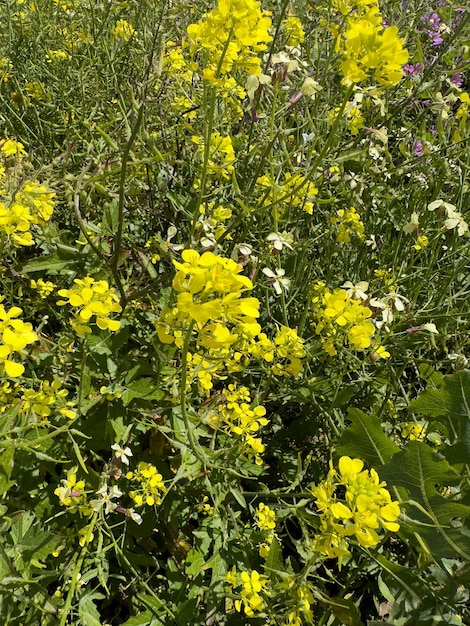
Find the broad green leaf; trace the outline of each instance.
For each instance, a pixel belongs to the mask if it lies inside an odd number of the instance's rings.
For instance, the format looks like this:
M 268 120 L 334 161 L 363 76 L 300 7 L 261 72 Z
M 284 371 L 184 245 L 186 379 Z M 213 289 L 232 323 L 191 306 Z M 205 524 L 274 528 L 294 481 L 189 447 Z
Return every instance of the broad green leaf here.
M 21 274 L 36 272 L 58 271 L 76 263 L 76 259 L 67 259 L 69 260 L 59 259 L 55 254 L 48 257 L 43 256 L 33 259 L 20 269 Z
M 93 599 L 99 599 L 103 598 L 102 594 L 98 594 L 88 593 L 80 599 L 79 605 L 79 609 L 80 623 L 84 626 L 101 626 L 102 623 L 100 617 L 99 613 L 96 606 L 93 601 Z
M 409 407 L 411 412 L 420 414 L 427 418 L 431 417 L 445 428 L 445 433 L 451 441 L 451 446 L 443 449 L 443 453 L 452 464 L 468 463 L 470 456 L 470 370 L 464 370 L 443 378 L 443 387 L 438 389 L 428 387 L 418 398 L 411 402 Z
M 126 389 L 122 395 L 122 399 L 124 406 L 129 405 L 132 400 L 137 398 L 149 400 L 156 399 L 160 399 L 164 396 L 164 392 L 156 387 L 153 379 L 149 378 L 141 378 L 127 385 Z
M 368 415 L 359 409 L 352 409 L 348 412 L 347 419 L 353 423 L 347 427 L 339 441 L 338 454 L 352 457 L 356 457 L 366 462 L 369 466 L 377 469 L 389 461 L 395 453 L 399 451 L 399 447 L 384 433 L 381 423 L 375 416 Z
M 266 558 L 265 565 L 266 570 L 281 571 L 285 571 L 285 567 L 283 561 L 281 548 L 278 540 L 276 536 L 274 536 L 271 544 L 270 549 Z
M 390 462 L 380 470 L 380 477 L 387 481 L 389 489 L 394 486 L 405 488 L 408 494 L 408 501 L 404 506 L 412 521 L 409 528 L 424 538 L 433 554 L 440 557 L 454 558 L 460 557 L 470 561 L 470 537 L 461 530 L 458 521 L 470 517 L 470 507 L 443 497 L 436 487 L 445 487 L 460 482 L 460 476 L 445 459 L 440 458 L 427 444 L 415 441 L 407 444 L 403 450 L 393 456 Z

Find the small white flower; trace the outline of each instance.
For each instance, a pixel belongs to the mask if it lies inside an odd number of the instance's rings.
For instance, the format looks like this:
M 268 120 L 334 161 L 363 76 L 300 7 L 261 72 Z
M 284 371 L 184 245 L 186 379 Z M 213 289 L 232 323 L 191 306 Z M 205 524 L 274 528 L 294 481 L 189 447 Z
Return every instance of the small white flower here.
M 439 332 L 436 327 L 434 323 L 426 323 L 422 325 L 421 324 L 421 329 L 424 330 L 426 330 L 431 333 L 435 334 L 439 334 Z
M 271 242 L 273 246 L 276 250 L 281 251 L 284 245 L 285 246 L 292 250 L 292 244 L 294 240 L 293 235 L 284 231 L 281 233 L 277 233 L 271 232 L 267 237 L 267 241 Z
M 111 446 L 111 448 L 114 452 L 114 457 L 121 460 L 122 464 L 129 465 L 129 461 L 128 457 L 132 457 L 133 453 L 129 447 L 122 448 L 119 444 L 116 443 Z
M 284 278 L 285 270 L 281 268 L 277 268 L 274 273 L 270 268 L 263 268 L 262 271 L 270 280 L 269 283 L 273 285 L 277 295 L 281 295 L 283 289 L 288 290 L 292 281 L 288 278 Z
M 406 224 L 403 228 L 403 231 L 408 234 L 415 233 L 418 231 L 419 225 L 419 214 L 412 212 L 410 222 Z
M 461 236 L 468 232 L 469 227 L 467 223 L 464 219 L 461 213 L 447 208 L 447 219 L 443 223 L 444 227 L 449 230 L 457 228 L 458 235 Z
M 379 245 L 376 239 L 376 236 L 374 235 L 370 235 L 370 238 L 365 242 L 367 246 L 368 246 L 374 251 L 378 249 Z
M 128 509 L 127 509 L 126 513 L 133 521 L 139 525 L 141 524 L 143 520 L 141 516 L 132 508 Z
M 308 96 L 314 99 L 317 93 L 322 90 L 322 86 L 316 81 L 310 77 L 306 77 L 303 83 L 300 88 L 300 90 L 303 95 Z
M 427 209 L 431 211 L 435 211 L 436 209 L 445 208 L 446 210 L 450 210 L 454 211 L 456 208 L 456 206 L 449 203 L 444 202 L 442 199 L 438 199 L 428 204 L 428 205 Z
M 348 297 L 357 299 L 366 300 L 368 297 L 367 293 L 366 293 L 369 286 L 369 283 L 365 281 L 361 281 L 355 285 L 350 281 L 346 281 L 341 287 L 346 290 Z
M 104 507 L 105 509 L 105 513 L 108 514 L 116 509 L 118 505 L 111 500 L 114 498 L 118 498 L 122 496 L 122 493 L 116 485 L 114 485 L 108 490 L 107 484 L 104 484 L 95 494 L 101 497 L 90 501 L 90 505 L 94 511 L 98 511 Z

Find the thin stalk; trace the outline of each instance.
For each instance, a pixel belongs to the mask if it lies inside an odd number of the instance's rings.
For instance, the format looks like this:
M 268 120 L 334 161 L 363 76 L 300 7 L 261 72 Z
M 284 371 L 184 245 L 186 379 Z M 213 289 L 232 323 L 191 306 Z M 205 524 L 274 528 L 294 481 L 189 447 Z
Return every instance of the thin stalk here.
M 66 626 L 68 615 L 71 609 L 73 599 L 75 591 L 79 578 L 83 562 L 88 551 L 88 544 L 91 539 L 93 530 L 97 520 L 97 514 L 95 511 L 88 526 L 87 532 L 84 538 L 84 543 L 73 571 L 68 593 L 66 599 L 64 606 L 61 610 L 61 617 L 59 626 Z

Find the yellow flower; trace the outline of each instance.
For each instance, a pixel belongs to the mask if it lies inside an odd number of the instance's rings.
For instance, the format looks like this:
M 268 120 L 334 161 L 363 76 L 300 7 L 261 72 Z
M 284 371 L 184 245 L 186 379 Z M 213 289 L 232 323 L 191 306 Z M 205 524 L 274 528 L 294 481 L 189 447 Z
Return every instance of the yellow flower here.
M 78 310 L 75 317 L 70 323 L 78 333 L 90 333 L 91 329 L 89 323 L 92 317 L 95 317 L 97 326 L 102 330 L 118 331 L 121 323 L 117 320 L 112 320 L 107 317 L 112 313 L 119 313 L 122 309 L 115 291 L 111 289 L 105 280 L 96 281 L 89 276 L 83 279 L 74 279 L 74 286 L 70 289 L 62 289 L 57 294 L 67 300 L 60 300 L 56 303 L 60 306 L 68 304 Z
M 115 27 L 111 31 L 115 39 L 121 39 L 126 42 L 129 41 L 135 32 L 134 27 L 130 23 L 123 19 L 117 21 Z
M 20 158 L 26 155 L 23 144 L 14 140 L 6 139 L 0 143 L 0 149 L 4 156 L 8 157 L 11 156 L 16 156 Z
M 158 471 L 156 467 L 149 463 L 143 462 L 139 462 L 137 472 L 128 472 L 126 476 L 129 480 L 133 480 L 138 483 L 138 488 L 129 492 L 129 495 L 133 500 L 136 506 L 141 506 L 145 505 L 150 506 L 161 504 L 163 494 L 167 491 L 163 481 L 163 476 Z
M 28 345 L 38 340 L 38 336 L 33 330 L 32 325 L 17 319 L 23 311 L 17 307 L 12 307 L 8 312 L 0 303 L 0 332 L 1 336 L 0 351 L 0 361 L 3 365 L 7 376 L 12 377 L 17 377 L 23 374 L 24 370 L 24 366 L 11 360 L 9 357 L 15 352 L 20 352 Z
M 392 26 L 384 29 L 373 12 L 361 17 L 353 14 L 348 18 L 343 45 L 343 60 L 341 68 L 344 75 L 343 84 L 357 83 L 364 81 L 370 77 L 385 86 L 395 85 L 401 80 L 403 72 L 403 66 L 407 61 L 409 56 L 407 51 L 403 48 L 403 40 L 398 37 L 398 27 Z

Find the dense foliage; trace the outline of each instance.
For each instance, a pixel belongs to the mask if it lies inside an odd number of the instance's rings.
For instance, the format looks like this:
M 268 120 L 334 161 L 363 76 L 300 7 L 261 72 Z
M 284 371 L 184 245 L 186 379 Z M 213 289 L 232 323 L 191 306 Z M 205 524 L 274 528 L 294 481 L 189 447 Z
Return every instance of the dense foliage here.
M 465 3 L 361 0 L 5 0 L 0 3 L 0 219 L 1 253 L 0 360 L 0 610 L 4 625 L 38 626 L 289 625 L 406 626 L 470 623 L 470 418 L 468 225 L 470 16 Z

